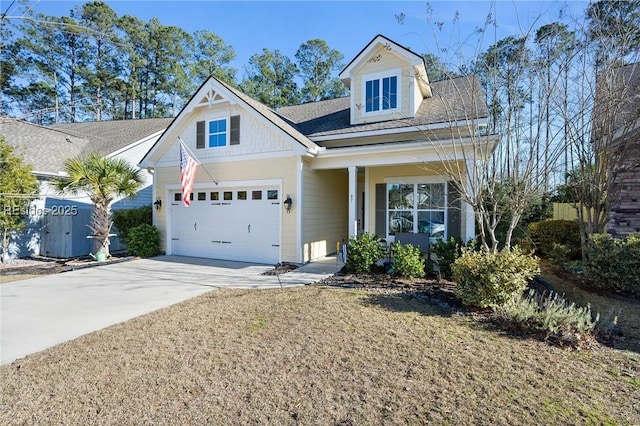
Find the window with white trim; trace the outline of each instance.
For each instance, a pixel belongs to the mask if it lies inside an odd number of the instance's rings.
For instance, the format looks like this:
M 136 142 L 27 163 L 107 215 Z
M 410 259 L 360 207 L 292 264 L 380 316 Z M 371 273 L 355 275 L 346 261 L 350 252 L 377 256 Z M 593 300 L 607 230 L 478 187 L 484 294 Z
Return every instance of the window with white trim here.
M 394 110 L 398 108 L 398 75 L 391 75 L 378 78 L 369 79 L 365 79 L 365 112 L 368 113 L 389 110 Z
M 222 147 L 227 145 L 227 119 L 221 119 L 219 120 L 212 120 L 208 122 L 208 148 L 217 147 Z
M 238 145 L 240 142 L 240 116 L 233 116 L 226 118 L 222 118 L 206 121 L 198 121 L 196 124 L 196 149 L 223 147 L 230 145 Z
M 387 234 L 392 236 L 399 232 L 418 233 L 428 233 L 432 242 L 446 237 L 446 183 L 396 183 L 387 185 Z

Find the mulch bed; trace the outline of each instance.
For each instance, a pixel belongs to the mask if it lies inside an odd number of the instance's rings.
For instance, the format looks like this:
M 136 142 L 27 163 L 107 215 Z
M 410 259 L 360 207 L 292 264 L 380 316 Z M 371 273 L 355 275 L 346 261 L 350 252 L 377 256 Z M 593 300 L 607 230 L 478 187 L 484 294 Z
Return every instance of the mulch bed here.
M 446 280 L 439 280 L 427 278 L 400 278 L 384 273 L 377 273 L 355 274 L 342 271 L 321 281 L 320 284 L 329 286 L 401 293 L 417 297 L 438 305 L 443 308 L 458 311 L 464 309 L 460 300 L 455 294 L 456 284 Z
M 0 263 L 0 274 L 7 276 L 10 275 L 44 275 L 53 274 L 70 271 L 83 268 L 97 266 L 120 262 L 132 259 L 134 257 L 116 253 L 103 262 L 98 262 L 89 256 L 67 259 L 58 259 L 42 257 L 34 257 L 15 259 L 9 264 Z

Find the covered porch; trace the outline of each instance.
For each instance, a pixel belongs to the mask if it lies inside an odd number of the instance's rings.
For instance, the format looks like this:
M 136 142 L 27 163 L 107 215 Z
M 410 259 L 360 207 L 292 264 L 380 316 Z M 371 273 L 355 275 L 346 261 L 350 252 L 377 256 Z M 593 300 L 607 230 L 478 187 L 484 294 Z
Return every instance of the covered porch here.
M 343 196 L 347 198 L 339 211 L 334 211 L 333 215 L 339 215 L 341 221 L 346 221 L 345 238 L 359 235 L 365 232 L 373 233 L 389 242 L 394 242 L 398 233 L 428 234 L 432 243 L 439 239 L 459 238 L 466 241 L 475 236 L 475 221 L 473 209 L 462 200 L 450 177 L 451 167 L 445 167 L 440 156 L 421 143 L 414 143 L 381 145 L 374 147 L 352 147 L 326 150 L 308 165 L 313 171 L 324 171 L 344 176 L 340 186 L 346 186 Z M 456 170 L 460 170 L 459 180 L 466 183 L 468 166 L 460 159 L 451 159 L 456 162 Z M 344 188 L 335 188 L 334 191 L 342 192 Z

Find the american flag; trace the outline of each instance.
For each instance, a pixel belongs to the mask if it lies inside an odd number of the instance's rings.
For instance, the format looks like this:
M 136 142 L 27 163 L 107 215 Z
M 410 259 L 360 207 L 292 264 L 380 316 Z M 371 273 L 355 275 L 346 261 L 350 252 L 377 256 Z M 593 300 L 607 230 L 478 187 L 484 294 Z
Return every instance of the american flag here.
M 192 191 L 194 181 L 198 166 L 198 164 L 189 154 L 184 147 L 182 143 L 180 143 L 180 175 L 182 194 L 182 200 L 186 208 L 190 205 L 190 195 Z

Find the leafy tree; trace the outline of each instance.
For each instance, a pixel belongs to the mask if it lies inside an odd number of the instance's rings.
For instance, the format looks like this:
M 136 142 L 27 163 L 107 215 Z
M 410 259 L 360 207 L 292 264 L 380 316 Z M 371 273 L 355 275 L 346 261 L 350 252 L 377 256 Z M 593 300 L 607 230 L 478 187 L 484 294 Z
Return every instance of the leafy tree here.
M 231 46 L 226 44 L 223 39 L 214 33 L 207 30 L 201 30 L 195 32 L 193 36 L 194 41 L 193 52 L 193 61 L 190 66 L 190 72 L 193 79 L 197 82 L 205 81 L 209 76 L 213 76 L 228 83 L 234 83 L 236 76 L 236 70 L 228 64 L 236 58 L 235 52 Z
M 149 74 L 147 66 L 151 48 L 148 34 L 145 23 L 136 17 L 125 15 L 118 20 L 118 29 L 123 33 L 122 37 L 123 47 L 126 57 L 124 61 L 121 76 L 124 86 L 124 105 L 123 118 L 130 118 L 143 117 L 143 112 L 145 108 L 145 96 Z
M 264 48 L 262 54 L 255 54 L 249 59 L 249 64 L 246 68 L 247 77 L 241 82 L 240 87 L 245 93 L 266 105 L 275 108 L 295 104 L 299 102 L 300 96 L 297 85 L 294 79 L 299 72 L 294 62 L 278 50 L 272 51 Z
M 38 196 L 39 185 L 30 165 L 24 164 L 22 157 L 14 153 L 14 148 L 6 143 L 4 137 L 0 135 L 0 230 L 2 234 L 2 261 L 6 262 L 9 258 L 9 242 L 12 233 L 20 231 L 26 224 L 25 219 L 28 215 L 30 203 Z
M 27 15 L 20 26 L 22 37 L 15 41 L 15 63 L 20 77 L 28 83 L 24 85 L 12 85 L 9 91 L 10 95 L 18 106 L 30 105 L 25 114 L 35 113 L 37 123 L 66 120 L 72 122 L 77 121 L 83 80 L 80 71 L 85 62 L 87 43 L 86 35 L 75 18 L 75 12 L 71 11 L 70 16 L 61 18 L 39 14 Z M 50 94 L 50 100 L 44 103 L 42 98 L 45 93 Z M 39 112 L 47 112 L 47 118 L 43 117 Z M 65 107 L 59 109 L 58 104 Z
M 460 76 L 460 73 L 451 70 L 449 66 L 442 61 L 440 57 L 431 53 L 426 53 L 422 55 L 427 73 L 428 78 L 430 82 L 438 81 L 447 78 L 454 78 Z
M 597 49 L 600 61 L 608 62 L 614 60 L 623 58 L 629 54 L 640 49 L 640 3 L 635 1 L 613 0 L 599 0 L 590 3 L 586 11 L 586 17 L 588 21 L 587 34 L 588 39 L 594 43 Z
M 302 101 L 306 102 L 330 99 L 345 96 L 348 92 L 345 85 L 337 78 L 332 76 L 332 72 L 339 71 L 342 67 L 343 55 L 335 49 L 331 49 L 324 40 L 318 39 L 313 39 L 301 44 L 295 55 L 304 84 L 301 90 Z
M 109 95 L 109 91 L 113 89 L 121 67 L 121 59 L 120 51 L 116 46 L 118 39 L 116 32 L 117 14 L 105 3 L 101 1 L 92 1 L 84 4 L 81 9 L 82 25 L 83 29 L 88 35 L 90 41 L 87 53 L 87 60 L 81 72 L 85 81 L 84 92 L 90 96 L 90 101 L 87 108 L 94 113 L 96 121 L 102 121 L 105 101 Z
M 125 160 L 119 158 L 105 157 L 95 154 L 90 154 L 84 158 L 72 158 L 65 161 L 65 169 L 66 175 L 55 179 L 53 183 L 59 191 L 74 194 L 87 194 L 93 203 L 93 209 L 90 227 L 94 240 L 94 253 L 104 253 L 106 258 L 109 254 L 109 234 L 113 224 L 111 216 L 111 204 L 119 197 L 128 197 L 134 195 L 142 182 L 142 176 L 140 170 L 131 165 Z

